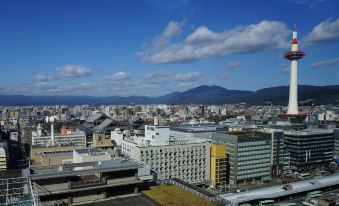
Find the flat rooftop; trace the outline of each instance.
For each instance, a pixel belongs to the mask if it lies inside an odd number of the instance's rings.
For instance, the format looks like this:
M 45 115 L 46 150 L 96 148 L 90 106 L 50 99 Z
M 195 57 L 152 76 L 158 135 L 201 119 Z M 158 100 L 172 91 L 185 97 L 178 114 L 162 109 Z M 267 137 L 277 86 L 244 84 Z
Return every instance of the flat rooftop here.
M 239 131 L 235 132 L 217 132 L 212 135 L 212 138 L 213 140 L 222 142 L 230 136 L 228 135 L 233 135 L 238 137 L 239 140 L 256 140 L 264 138 L 267 138 L 271 137 L 271 134 L 266 132 L 252 131 Z
M 329 134 L 333 134 L 333 130 L 331 129 L 306 129 L 308 130 L 295 131 L 297 130 L 292 130 L 284 132 L 284 134 L 297 136 L 314 135 Z
M 284 190 L 282 185 L 280 185 L 253 190 L 234 194 L 226 194 L 220 195 L 220 197 L 237 204 L 255 200 L 264 199 L 272 199 L 298 193 L 310 191 L 322 188 L 339 184 L 339 174 L 335 174 L 330 176 L 316 179 L 312 179 L 288 184 L 292 186 L 292 190 L 288 191 Z
M 60 165 L 62 166 L 57 166 L 38 168 L 34 168 L 33 173 L 29 175 L 34 179 L 41 179 L 55 177 L 60 177 L 78 175 L 91 173 L 96 172 L 115 171 L 133 169 L 141 168 L 140 164 L 133 160 L 128 158 L 123 158 L 119 157 L 109 160 L 94 162 L 75 163 Z
M 99 148 L 86 148 L 84 149 L 79 149 L 75 150 L 77 153 L 83 156 L 96 156 L 108 154 L 105 151 Z

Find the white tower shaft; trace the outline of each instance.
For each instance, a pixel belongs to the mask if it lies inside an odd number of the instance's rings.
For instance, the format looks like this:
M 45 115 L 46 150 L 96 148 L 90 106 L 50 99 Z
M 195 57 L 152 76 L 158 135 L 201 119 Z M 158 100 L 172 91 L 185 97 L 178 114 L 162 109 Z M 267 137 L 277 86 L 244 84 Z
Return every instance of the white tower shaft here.
M 290 114 L 298 114 L 298 88 L 297 90 L 298 82 L 298 64 L 297 60 L 292 60 L 294 61 L 291 61 L 290 81 L 289 100 L 287 113 Z
M 51 144 L 53 147 L 55 142 L 54 135 L 54 125 L 52 121 L 51 126 Z
M 291 114 L 294 115 L 299 113 L 298 108 L 298 65 L 298 61 L 296 60 L 292 60 L 291 62 L 290 81 L 289 101 L 288 105 L 288 109 L 287 114 Z M 297 33 L 295 30 L 293 33 L 293 39 L 291 49 L 292 52 L 298 51 L 297 34 Z

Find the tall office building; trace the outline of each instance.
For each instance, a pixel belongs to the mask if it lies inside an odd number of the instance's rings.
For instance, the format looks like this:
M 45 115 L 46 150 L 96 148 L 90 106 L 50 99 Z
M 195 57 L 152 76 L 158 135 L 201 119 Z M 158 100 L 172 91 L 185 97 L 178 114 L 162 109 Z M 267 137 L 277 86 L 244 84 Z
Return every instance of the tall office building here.
M 227 165 L 226 144 L 212 144 L 211 147 L 211 158 L 210 162 L 211 166 L 211 173 L 210 171 L 212 187 L 216 189 L 225 189 L 227 185 L 227 175 L 228 177 L 227 171 L 228 165 Z
M 322 169 L 326 168 L 333 159 L 334 147 L 334 135 L 333 130 L 327 130 L 313 129 L 315 130 L 292 131 L 288 131 L 284 133 L 285 145 L 286 152 L 289 160 L 288 165 L 293 168 L 299 171 L 307 171 L 313 169 Z
M 334 158 L 336 162 L 339 162 L 339 128 L 335 128 L 337 129 L 334 129 L 335 140 L 334 153 Z
M 218 132 L 214 134 L 212 139 L 216 142 L 221 143 L 225 143 L 227 146 L 227 151 L 229 162 L 229 184 L 236 185 L 242 182 L 245 182 L 257 180 L 265 180 L 271 178 L 271 135 L 266 133 L 258 132 L 236 132 L 226 133 Z

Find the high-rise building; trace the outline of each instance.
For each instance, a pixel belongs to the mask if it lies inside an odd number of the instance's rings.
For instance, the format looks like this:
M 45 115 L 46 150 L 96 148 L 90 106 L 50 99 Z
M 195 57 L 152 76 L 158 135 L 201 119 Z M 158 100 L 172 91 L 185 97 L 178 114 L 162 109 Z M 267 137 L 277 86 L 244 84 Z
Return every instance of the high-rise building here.
M 229 165 L 229 184 L 236 185 L 242 182 L 258 180 L 266 180 L 271 179 L 271 135 L 267 133 L 257 132 L 232 132 L 228 133 L 220 132 L 216 132 L 212 139 L 216 142 L 221 143 L 225 143 L 227 146 L 227 150 Z
M 284 134 L 282 130 L 269 130 L 271 131 L 267 132 L 271 134 L 271 175 L 276 177 L 282 175 L 284 167 Z
M 211 170 L 210 175 L 213 188 L 218 189 L 225 189 L 227 185 L 227 175 L 228 177 L 227 170 L 227 163 L 226 148 L 226 144 L 212 144 L 211 147 L 211 158 L 210 162 L 211 166 L 210 165 Z
M 335 140 L 334 153 L 334 159 L 337 161 L 335 162 L 339 162 L 339 128 L 335 128 L 337 129 L 334 129 Z
M 295 169 L 299 171 L 308 171 L 312 169 L 322 169 L 326 168 L 333 159 L 334 147 L 334 135 L 333 130 L 328 130 L 312 129 L 314 130 L 292 131 L 288 131 L 284 133 L 284 137 L 286 153 L 288 156 L 289 161 L 288 164 L 290 167 Z

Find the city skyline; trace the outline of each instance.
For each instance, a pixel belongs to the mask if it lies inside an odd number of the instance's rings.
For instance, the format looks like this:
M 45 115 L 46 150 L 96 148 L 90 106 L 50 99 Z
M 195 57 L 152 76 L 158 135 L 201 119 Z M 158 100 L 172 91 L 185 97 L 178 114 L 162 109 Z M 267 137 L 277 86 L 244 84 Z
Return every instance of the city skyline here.
M 75 1 L 2 1 L 0 8 L 0 45 L 0 66 L 2 73 L 0 80 L 0 94 L 53 95 L 127 96 L 135 95 L 157 96 L 167 94 L 174 91 L 182 91 L 202 85 L 218 85 L 229 89 L 252 90 L 289 84 L 289 62 L 282 58 L 283 54 L 290 46 L 293 27 L 297 25 L 300 44 L 299 48 L 307 52 L 307 58 L 299 64 L 299 84 L 320 85 L 339 84 L 339 16 L 337 12 L 339 4 L 334 1 L 305 1 L 301 0 L 281 1 L 277 0 L 265 1 L 228 2 L 216 1 L 212 4 L 207 1 L 180 1 L 156 2 L 148 0 L 138 1 Z

